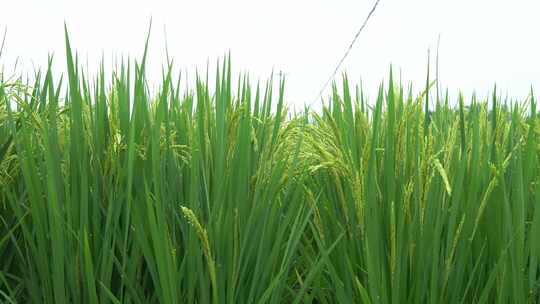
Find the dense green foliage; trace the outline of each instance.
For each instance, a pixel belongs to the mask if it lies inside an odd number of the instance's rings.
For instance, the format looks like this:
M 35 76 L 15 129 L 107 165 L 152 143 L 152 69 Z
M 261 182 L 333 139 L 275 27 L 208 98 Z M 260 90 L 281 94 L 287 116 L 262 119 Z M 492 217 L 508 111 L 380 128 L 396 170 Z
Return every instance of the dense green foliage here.
M 452 107 L 446 96 L 427 101 L 429 87 L 416 97 L 391 80 L 368 102 L 360 89 L 350 89 L 346 77 L 321 111 L 289 112 L 284 101 L 284 79 L 274 93 L 271 79 L 266 86 L 252 86 L 244 76 L 233 82 L 229 59 L 218 65 L 212 92 L 207 79 L 198 78 L 193 91 L 180 91 L 180 82 L 171 78 L 172 65 L 166 67 L 159 92 L 151 95 L 145 81 L 145 58 L 138 64 L 125 63 L 115 70 L 108 84 L 103 68 L 95 79 L 89 79 L 79 67 L 67 41 L 67 77 L 63 85 L 52 77 L 51 66 L 29 86 L 16 79 L 0 79 L 0 303 L 501 303 L 540 303 L 540 123 L 532 94 L 523 102 L 502 101 L 495 93 L 490 100 L 459 101 Z

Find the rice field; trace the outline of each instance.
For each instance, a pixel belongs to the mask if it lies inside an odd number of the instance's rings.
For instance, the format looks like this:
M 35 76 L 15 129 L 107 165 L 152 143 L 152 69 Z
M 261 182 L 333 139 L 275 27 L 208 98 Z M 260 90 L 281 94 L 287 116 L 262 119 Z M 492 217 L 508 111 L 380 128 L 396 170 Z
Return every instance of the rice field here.
M 505 99 L 495 93 L 489 98 L 463 97 L 451 101 L 428 77 L 424 91 L 414 92 L 390 77 L 369 100 L 361 88 L 350 83 L 346 76 L 334 85 L 321 110 L 292 111 L 286 107 L 285 79 L 256 84 L 243 75 L 232 75 L 230 58 L 225 58 L 209 75 L 198 75 L 191 91 L 172 76 L 173 64 L 165 66 L 159 90 L 149 90 L 145 76 L 145 56 L 137 62 L 126 61 L 109 72 L 103 66 L 94 78 L 78 64 L 66 33 L 66 56 L 54 64 L 61 67 L 67 62 L 67 73 L 62 79 L 54 77 L 52 60 L 31 84 L 20 78 L 0 77 L 0 303 L 477 303 L 540 303 L 540 118 L 533 93 L 524 100 Z

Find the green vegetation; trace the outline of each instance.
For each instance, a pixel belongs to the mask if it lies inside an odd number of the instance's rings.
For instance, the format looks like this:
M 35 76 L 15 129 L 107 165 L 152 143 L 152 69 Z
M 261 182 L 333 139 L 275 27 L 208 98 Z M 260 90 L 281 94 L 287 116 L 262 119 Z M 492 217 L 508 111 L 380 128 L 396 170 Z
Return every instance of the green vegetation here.
M 127 61 L 115 70 L 109 84 L 103 67 L 95 79 L 90 79 L 77 64 L 66 35 L 68 78 L 54 80 L 51 65 L 30 85 L 13 78 L 0 80 L 0 303 L 491 303 L 540 303 L 540 123 L 532 94 L 523 102 L 503 101 L 495 94 L 487 101 L 471 99 L 466 108 L 462 97 L 454 108 L 446 96 L 427 102 L 429 88 L 415 97 L 392 79 L 379 90 L 376 99 L 367 101 L 360 88 L 350 89 L 346 76 L 321 112 L 291 113 L 284 102 L 284 79 L 280 79 L 278 91 L 270 84 L 252 86 L 246 76 L 233 81 L 229 59 L 216 67 L 215 90 L 210 91 L 208 78 L 198 77 L 193 92 L 181 92 L 179 81 L 171 78 L 172 63 L 164 69 L 160 90 L 151 95 L 145 80 L 145 59 L 135 65 Z

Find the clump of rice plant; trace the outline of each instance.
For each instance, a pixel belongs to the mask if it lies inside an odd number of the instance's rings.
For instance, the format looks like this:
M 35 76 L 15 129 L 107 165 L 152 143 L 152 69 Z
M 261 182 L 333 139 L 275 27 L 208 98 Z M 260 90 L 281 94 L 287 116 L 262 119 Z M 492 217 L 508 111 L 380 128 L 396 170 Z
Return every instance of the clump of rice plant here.
M 172 78 L 173 65 L 166 65 L 158 92 L 149 92 L 145 76 L 145 54 L 140 62 L 125 61 L 107 77 L 104 66 L 94 78 L 79 66 L 66 34 L 67 77 L 56 79 L 52 70 L 53 62 L 29 84 L 13 78 L 0 80 L 0 302 L 13 303 L 540 303 L 540 144 L 540 123 L 533 94 L 521 102 L 502 100 L 495 92 L 489 100 L 449 101 L 448 94 L 429 101 L 429 86 L 416 97 L 391 78 L 381 86 L 375 100 L 367 100 L 360 87 L 351 89 L 346 76 L 320 111 L 289 112 L 284 99 L 285 79 L 280 79 L 277 91 L 271 78 L 266 85 L 253 86 L 246 76 L 234 83 L 228 56 L 216 69 L 213 90 L 205 79 L 198 77 L 192 91 L 181 91 L 180 80 Z

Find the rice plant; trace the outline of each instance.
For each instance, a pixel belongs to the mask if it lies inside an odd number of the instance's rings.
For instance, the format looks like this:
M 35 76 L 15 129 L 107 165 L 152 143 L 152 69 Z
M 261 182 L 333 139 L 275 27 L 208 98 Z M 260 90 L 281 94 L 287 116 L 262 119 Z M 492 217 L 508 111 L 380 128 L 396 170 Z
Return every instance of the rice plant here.
M 455 103 L 446 95 L 430 100 L 430 79 L 418 95 L 394 81 L 390 70 L 388 83 L 381 84 L 375 99 L 368 101 L 361 87 L 352 87 L 344 75 L 342 85 L 335 85 L 321 111 L 292 112 L 286 106 L 284 78 L 280 78 L 277 89 L 271 76 L 266 84 L 253 84 L 247 76 L 234 77 L 229 56 L 219 63 L 212 75 L 197 75 L 193 90 L 182 90 L 181 81 L 173 78 L 174 65 L 166 64 L 159 90 L 150 91 L 145 77 L 147 41 L 143 58 L 136 62 L 126 60 L 108 75 L 104 65 L 94 77 L 82 68 L 71 48 L 66 30 L 66 76 L 55 78 L 53 57 L 32 83 L 0 75 L 0 302 L 7 303 L 540 303 L 540 142 L 540 122 L 533 93 L 525 101 L 503 100 L 494 92 L 489 100 L 460 97 Z

